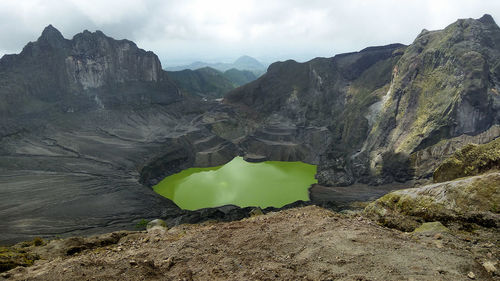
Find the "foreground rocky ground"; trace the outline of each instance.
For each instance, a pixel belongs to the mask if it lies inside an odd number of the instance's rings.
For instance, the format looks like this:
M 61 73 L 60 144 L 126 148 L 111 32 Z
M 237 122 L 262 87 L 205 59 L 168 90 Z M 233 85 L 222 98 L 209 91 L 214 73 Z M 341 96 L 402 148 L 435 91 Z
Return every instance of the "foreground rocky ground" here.
M 7 280 L 472 280 L 500 280 L 499 276 L 491 271 L 500 256 L 497 229 L 478 228 L 474 231 L 450 231 L 443 227 L 422 229 L 409 233 L 383 227 L 359 214 L 340 214 L 314 206 L 308 206 L 260 215 L 238 221 L 226 223 L 205 223 L 201 225 L 182 225 L 167 230 L 153 229 L 148 232 L 119 232 L 92 238 L 77 238 L 52 241 L 44 246 L 30 246 L 25 248 L 43 257 L 30 267 L 19 267 L 0 275 Z

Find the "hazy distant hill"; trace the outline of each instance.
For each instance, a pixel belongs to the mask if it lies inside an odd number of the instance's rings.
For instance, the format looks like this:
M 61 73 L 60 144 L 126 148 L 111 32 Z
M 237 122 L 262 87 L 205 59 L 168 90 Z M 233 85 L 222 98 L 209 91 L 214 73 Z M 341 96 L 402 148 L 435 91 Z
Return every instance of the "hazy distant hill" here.
M 258 76 L 254 73 L 250 71 L 246 70 L 240 70 L 233 68 L 224 72 L 224 76 L 231 81 L 234 85 L 239 86 L 240 86 L 255 80 Z
M 250 71 L 256 75 L 257 77 L 261 75 L 266 72 L 267 66 L 260 62 L 256 59 L 252 57 L 248 56 L 242 56 L 232 63 L 215 63 L 197 62 L 187 65 L 171 67 L 166 67 L 165 70 L 170 71 L 179 71 L 189 69 L 194 70 L 206 67 L 210 67 L 218 70 L 224 72 L 231 69 L 244 70 Z
M 168 75 L 172 80 L 183 92 L 198 96 L 212 98 L 218 98 L 235 88 L 255 80 L 257 77 L 253 72 L 246 70 L 240 70 L 233 68 L 223 72 L 210 67 L 204 67 L 195 70 L 187 69 L 180 71 L 167 71 Z

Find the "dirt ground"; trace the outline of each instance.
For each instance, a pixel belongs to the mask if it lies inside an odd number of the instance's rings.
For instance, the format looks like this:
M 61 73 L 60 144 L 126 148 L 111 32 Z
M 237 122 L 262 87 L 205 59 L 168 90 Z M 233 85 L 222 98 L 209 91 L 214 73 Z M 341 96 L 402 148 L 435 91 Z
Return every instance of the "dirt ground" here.
M 19 267 L 0 275 L 7 280 L 246 280 L 471 280 L 500 280 L 498 276 L 487 272 L 481 263 L 486 260 L 498 261 L 499 254 L 498 233 L 495 229 L 484 232 L 455 234 L 447 233 L 412 234 L 382 227 L 358 214 L 344 215 L 314 206 L 276 212 L 227 223 L 206 223 L 198 225 L 181 225 L 165 231 L 131 232 L 114 244 L 90 249 L 68 256 L 60 256 L 38 261 L 31 267 Z

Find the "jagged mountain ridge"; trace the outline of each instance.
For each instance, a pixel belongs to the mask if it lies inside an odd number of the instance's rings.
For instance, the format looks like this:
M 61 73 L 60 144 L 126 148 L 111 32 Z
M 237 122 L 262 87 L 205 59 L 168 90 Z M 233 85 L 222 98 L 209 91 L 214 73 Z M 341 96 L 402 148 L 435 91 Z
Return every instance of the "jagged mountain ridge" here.
M 180 94 L 177 88 L 167 77 L 161 67 L 161 63 L 155 54 L 138 48 L 135 43 L 127 40 L 115 40 L 98 31 L 93 33 L 85 31 L 74 36 L 71 40 L 65 39 L 57 29 L 50 25 L 44 29 L 38 41 L 27 44 L 19 55 L 5 55 L 0 61 L 0 98 L 0 115 L 15 115 L 49 110 L 68 111 L 88 110 L 95 108 L 137 105 L 167 104 L 180 100 Z

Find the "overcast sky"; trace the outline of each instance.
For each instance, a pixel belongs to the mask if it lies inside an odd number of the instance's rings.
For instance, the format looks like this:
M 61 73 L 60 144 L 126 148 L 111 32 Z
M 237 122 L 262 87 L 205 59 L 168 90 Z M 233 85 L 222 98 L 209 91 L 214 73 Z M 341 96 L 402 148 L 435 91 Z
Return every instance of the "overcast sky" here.
M 139 47 L 156 52 L 165 67 L 199 60 L 208 61 L 231 61 L 244 54 L 269 62 L 291 58 L 302 62 L 318 56 L 329 57 L 339 53 L 359 50 L 365 47 L 399 42 L 409 45 L 423 28 L 431 30 L 443 28 L 459 18 L 479 18 L 485 13 L 491 14 L 496 21 L 500 22 L 500 0 L 494 0 L 207 0 L 107 0 L 0 0 L 0 56 L 7 53 L 18 53 L 27 42 L 36 40 L 45 26 L 52 23 L 67 39 L 86 29 L 91 31 L 99 30 L 117 39 L 129 39 L 137 43 Z

